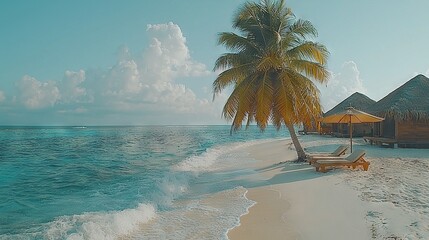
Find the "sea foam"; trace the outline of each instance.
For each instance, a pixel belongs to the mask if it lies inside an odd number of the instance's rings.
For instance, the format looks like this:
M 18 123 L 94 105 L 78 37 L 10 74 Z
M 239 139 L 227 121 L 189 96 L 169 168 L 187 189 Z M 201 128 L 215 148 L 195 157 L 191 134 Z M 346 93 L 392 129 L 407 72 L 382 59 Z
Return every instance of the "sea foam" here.
M 202 198 L 183 200 L 174 202 L 174 207 L 168 211 L 160 211 L 155 219 L 147 224 L 141 225 L 140 229 L 130 236 L 130 239 L 159 239 L 178 240 L 217 239 L 228 240 L 227 234 L 228 230 L 238 225 L 240 216 L 248 212 L 248 209 L 256 203 L 244 197 L 248 189 L 241 187 L 231 189 L 203 196 Z
M 151 205 L 145 204 L 139 204 L 137 208 L 133 209 L 127 209 L 120 211 L 116 211 L 100 213 L 85 213 L 80 215 L 66 216 L 59 217 L 59 218 L 49 224 L 48 229 L 44 238 L 51 239 L 64 239 L 64 238 L 73 240 L 84 239 L 115 239 L 118 237 L 129 234 L 136 230 L 140 224 L 146 223 L 156 216 L 155 208 Z
M 197 174 L 203 172 L 210 172 L 223 169 L 230 167 L 234 165 L 232 160 L 239 157 L 242 153 L 237 152 L 237 150 L 257 144 L 270 141 L 271 140 L 254 140 L 245 142 L 231 143 L 227 145 L 222 145 L 208 149 L 204 152 L 202 154 L 189 157 L 172 168 L 177 171 L 183 171 L 192 172 Z
M 212 149 L 207 149 L 206 152 L 205 152 L 200 155 L 198 155 L 190 157 L 176 165 L 174 169 L 180 171 L 198 172 L 202 172 L 211 171 L 212 169 L 210 168 L 216 161 L 220 155 L 225 152 L 221 149 L 219 148 L 210 148 Z

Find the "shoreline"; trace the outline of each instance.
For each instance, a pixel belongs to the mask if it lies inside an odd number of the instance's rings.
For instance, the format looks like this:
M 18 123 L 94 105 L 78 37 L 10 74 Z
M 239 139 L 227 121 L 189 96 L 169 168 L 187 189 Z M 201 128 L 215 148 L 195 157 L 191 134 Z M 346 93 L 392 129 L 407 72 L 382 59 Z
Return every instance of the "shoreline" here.
M 280 192 L 274 189 L 268 189 L 261 187 L 262 188 L 257 188 L 247 192 L 246 197 L 251 200 L 255 201 L 255 204 L 249 208 L 248 212 L 240 217 L 240 225 L 228 231 L 227 236 L 231 239 L 245 239 L 254 240 L 267 238 L 266 232 L 270 231 L 269 239 L 296 239 L 293 230 L 286 223 L 284 219 L 284 214 L 291 205 L 284 199 L 282 197 Z M 260 230 L 261 225 L 265 226 L 267 230 L 261 231 Z M 258 221 L 254 221 L 257 217 Z
M 239 226 L 229 230 L 227 235 L 230 240 L 251 239 L 340 239 L 383 239 L 387 238 L 426 239 L 429 235 L 429 227 L 427 215 L 429 208 L 422 207 L 421 213 L 417 214 L 397 204 L 395 199 L 387 199 L 383 196 L 378 196 L 379 192 L 391 178 L 400 178 L 393 165 L 391 170 L 385 161 L 393 161 L 392 157 L 386 156 L 382 158 L 378 155 L 395 154 L 384 149 L 379 149 L 365 145 L 358 146 L 367 150 L 366 159 L 370 161 L 371 165 L 368 171 L 344 169 L 338 169 L 325 173 L 316 172 L 314 168 L 306 163 L 295 163 L 291 161 L 297 158 L 290 139 L 286 139 L 257 144 L 240 150 L 248 152 L 249 156 L 257 162 L 252 165 L 256 172 L 253 177 L 267 181 L 261 186 L 247 187 L 246 197 L 256 203 L 248 209 L 248 213 L 241 216 Z M 304 148 L 331 148 L 340 144 L 341 140 L 317 137 L 312 137 L 300 141 Z M 393 163 L 406 165 L 408 160 L 413 159 L 399 158 Z M 424 185 L 429 191 L 429 181 L 425 181 Z M 407 150 L 394 150 L 406 155 Z M 425 167 L 429 161 L 419 160 Z M 392 189 L 386 188 L 384 194 L 388 194 Z M 412 200 L 409 204 L 412 211 L 414 204 Z M 429 198 L 428 190 L 423 198 Z M 414 182 L 409 180 L 406 184 L 410 185 Z M 422 156 L 428 152 L 421 151 Z M 373 199 L 365 197 L 374 195 Z M 384 174 L 388 170 L 390 175 Z

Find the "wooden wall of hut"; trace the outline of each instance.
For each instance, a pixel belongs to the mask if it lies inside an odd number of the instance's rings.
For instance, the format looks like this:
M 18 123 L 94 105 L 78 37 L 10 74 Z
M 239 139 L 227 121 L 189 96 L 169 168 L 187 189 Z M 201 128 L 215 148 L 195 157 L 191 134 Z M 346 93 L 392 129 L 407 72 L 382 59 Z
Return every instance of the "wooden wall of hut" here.
M 382 122 L 377 122 L 379 123 L 373 123 L 372 135 L 369 135 L 373 137 L 378 137 L 382 136 Z
M 321 123 L 320 131 L 319 133 L 323 135 L 326 135 L 330 134 L 328 135 L 332 134 L 333 130 L 332 129 L 332 124 Z
M 372 123 L 362 123 L 360 124 L 353 124 L 353 136 L 359 137 L 368 136 L 373 136 L 374 132 L 373 125 Z
M 397 123 L 397 140 L 399 141 L 403 141 L 428 142 L 429 144 L 429 123 L 427 122 L 406 121 L 402 121 Z
M 398 147 L 403 148 L 429 148 L 429 122 L 421 121 L 406 120 L 400 121 L 396 121 L 392 118 L 386 118 L 381 125 L 382 131 L 381 137 L 387 138 L 391 138 L 397 140 Z
M 352 125 L 353 135 L 352 134 L 353 137 L 374 136 L 374 127 L 373 123 L 358 123 Z M 349 137 L 349 125 L 346 123 L 338 123 L 336 124 L 332 124 L 332 135 L 338 137 Z
M 396 137 L 396 132 L 395 119 L 393 118 L 385 118 L 382 125 L 382 136 L 386 138 L 391 138 L 395 139 Z

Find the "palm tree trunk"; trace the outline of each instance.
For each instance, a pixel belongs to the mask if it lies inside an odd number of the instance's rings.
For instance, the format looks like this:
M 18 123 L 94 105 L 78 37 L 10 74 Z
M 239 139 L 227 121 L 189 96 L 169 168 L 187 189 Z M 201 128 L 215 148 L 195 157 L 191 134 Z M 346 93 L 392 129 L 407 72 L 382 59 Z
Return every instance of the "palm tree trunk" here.
M 299 141 L 294 128 L 292 124 L 285 124 L 288 129 L 289 133 L 290 133 L 291 139 L 297 152 L 298 157 L 297 161 L 305 161 L 305 153 Z

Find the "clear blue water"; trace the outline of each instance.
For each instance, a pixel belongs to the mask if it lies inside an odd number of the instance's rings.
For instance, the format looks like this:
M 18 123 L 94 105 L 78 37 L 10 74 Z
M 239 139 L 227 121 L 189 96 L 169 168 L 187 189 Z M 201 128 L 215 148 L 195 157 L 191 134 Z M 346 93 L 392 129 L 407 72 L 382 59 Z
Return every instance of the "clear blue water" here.
M 165 216 L 179 210 L 170 202 L 182 199 L 196 199 L 211 189 L 203 191 L 197 186 L 202 182 L 213 180 L 214 175 L 202 174 L 183 170 L 184 166 L 193 167 L 199 170 L 212 165 L 224 148 L 250 140 L 288 137 L 288 132 L 283 129 L 278 132 L 271 128 L 262 133 L 255 127 L 229 136 L 229 126 L 145 126 L 136 127 L 0 127 L 0 239 L 80 239 L 96 238 L 103 239 L 117 236 L 114 232 L 125 233 L 152 216 Z M 166 238 L 149 226 L 139 233 L 144 237 L 145 231 L 150 232 L 152 238 Z M 97 232 L 102 225 L 111 226 L 118 226 L 118 230 L 114 227 L 101 233 Z M 232 189 L 237 186 L 218 187 L 216 191 Z M 164 223 L 160 220 L 152 228 L 158 228 Z M 183 214 L 189 207 L 174 214 Z M 93 230 L 94 235 L 84 235 Z M 114 225 L 114 221 L 122 223 Z M 122 225 L 125 221 L 129 225 Z

